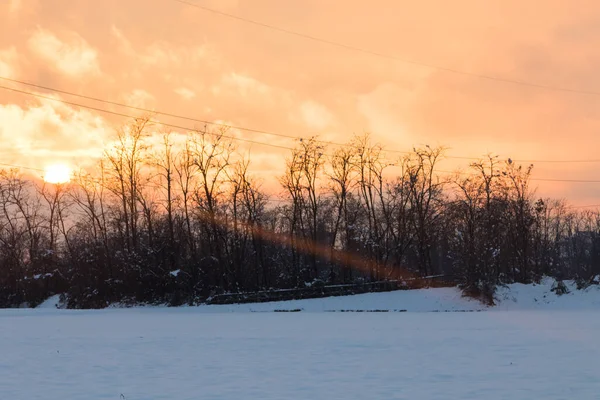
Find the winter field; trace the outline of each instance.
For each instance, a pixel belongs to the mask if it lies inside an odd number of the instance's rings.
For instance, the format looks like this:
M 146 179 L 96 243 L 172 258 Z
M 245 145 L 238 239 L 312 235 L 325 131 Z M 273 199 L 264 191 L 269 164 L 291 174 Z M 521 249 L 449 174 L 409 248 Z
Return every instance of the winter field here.
M 600 392 L 600 290 L 596 287 L 557 297 L 547 284 L 533 286 L 513 285 L 499 291 L 500 304 L 492 310 L 465 299 L 454 289 L 436 289 L 360 295 L 347 297 L 245 305 L 168 308 L 153 307 L 91 311 L 56 310 L 53 298 L 44 304 L 45 308 L 0 310 L 0 399 L 25 400 L 125 399 L 130 400 L 237 399 L 542 399 L 599 399 Z M 404 310 L 408 312 L 333 312 L 342 311 Z M 303 312 L 272 312 L 272 310 L 299 310 Z M 483 312 L 444 312 L 475 310 Z

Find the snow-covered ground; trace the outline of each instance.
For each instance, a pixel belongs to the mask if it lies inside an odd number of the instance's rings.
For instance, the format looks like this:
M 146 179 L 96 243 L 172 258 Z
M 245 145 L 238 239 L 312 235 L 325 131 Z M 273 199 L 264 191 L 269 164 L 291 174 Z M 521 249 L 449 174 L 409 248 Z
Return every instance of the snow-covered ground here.
M 600 389 L 600 313 L 593 311 L 527 311 L 456 313 L 251 313 L 203 313 L 198 309 L 134 308 L 95 311 L 32 310 L 0 310 L 0 399 L 21 400 L 61 400 L 84 399 L 104 400 L 265 399 L 487 399 L 598 399 Z
M 571 281 L 564 281 L 569 293 L 559 296 L 554 293 L 552 289 L 556 282 L 550 278 L 544 278 L 540 284 L 529 285 L 519 284 L 513 284 L 497 288 L 496 299 L 497 306 L 493 309 L 500 310 L 595 310 L 600 310 L 600 285 L 593 285 L 581 290 L 577 290 L 575 282 Z
M 529 285 L 515 284 L 499 287 L 496 294 L 496 305 L 489 308 L 480 302 L 463 296 L 457 288 L 442 288 L 363 294 L 359 295 L 261 303 L 222 305 L 205 305 L 197 307 L 181 307 L 176 309 L 170 308 L 171 312 L 217 313 L 230 312 L 263 312 L 286 311 L 321 312 L 383 311 L 396 312 L 442 312 L 465 311 L 552 310 L 600 310 L 600 285 L 593 285 L 584 290 L 577 290 L 574 281 L 564 281 L 570 293 L 559 296 L 551 290 L 556 282 L 550 278 L 544 278 L 540 284 Z M 53 296 L 39 306 L 36 311 L 59 308 L 59 296 Z M 146 308 L 162 308 L 160 307 L 142 307 Z
M 550 290 L 553 282 L 546 280 L 539 286 L 512 285 L 499 290 L 500 305 L 491 309 L 464 298 L 454 288 L 406 291 L 276 303 L 172 308 L 146 307 L 92 311 L 56 310 L 57 298 L 50 299 L 39 309 L 0 310 L 0 399 L 21 400 L 60 400 L 83 399 L 107 400 L 260 399 L 511 399 L 597 399 L 600 395 L 600 290 L 595 287 L 558 297 Z M 401 313 L 356 313 L 326 312 L 342 310 L 408 310 Z M 268 311 L 296 309 L 306 312 L 282 313 Z M 483 310 L 487 312 L 427 312 Z

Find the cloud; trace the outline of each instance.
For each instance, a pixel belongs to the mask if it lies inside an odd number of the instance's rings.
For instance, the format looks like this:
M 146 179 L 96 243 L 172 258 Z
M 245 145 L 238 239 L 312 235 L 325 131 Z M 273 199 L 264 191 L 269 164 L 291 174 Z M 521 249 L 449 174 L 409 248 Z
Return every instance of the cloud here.
M 314 101 L 310 100 L 300 104 L 300 113 L 302 120 L 309 128 L 321 131 L 335 123 L 335 119 L 331 112 L 323 105 Z
M 103 150 L 103 140 L 108 134 L 110 130 L 104 120 L 86 111 L 73 109 L 67 106 L 53 104 L 46 100 L 37 104 L 26 107 L 21 107 L 17 105 L 0 105 L 0 140 L 3 149 L 11 149 L 1 157 L 10 163 L 27 164 L 32 167 L 41 168 L 45 162 L 68 161 L 75 163 L 89 163 L 101 155 Z
M 221 93 L 223 89 L 232 89 L 239 95 L 243 97 L 256 96 L 265 96 L 269 94 L 270 90 L 269 86 L 250 76 L 234 72 L 232 72 L 222 77 L 221 82 L 221 86 L 215 86 L 214 89 L 217 93 Z
M 202 64 L 217 62 L 218 56 L 212 48 L 207 44 L 188 46 L 176 46 L 169 42 L 164 40 L 155 40 L 144 46 L 139 48 L 134 45 L 123 31 L 113 24 L 110 29 L 110 35 L 118 42 L 118 48 L 121 53 L 130 57 L 135 57 L 137 63 L 146 68 L 168 68 L 197 67 Z
M 16 79 L 18 71 L 18 55 L 15 47 L 13 46 L 4 50 L 0 50 L 0 76 Z
M 38 27 L 31 36 L 28 41 L 29 49 L 41 59 L 48 66 L 55 69 L 64 74 L 74 78 L 80 78 L 87 75 L 97 76 L 100 75 L 100 70 L 97 51 L 86 42 L 79 34 L 72 32 L 68 33 L 66 39 L 61 39 L 51 32 L 40 27 Z
M 195 92 L 187 88 L 182 87 L 182 88 L 175 89 L 174 91 L 184 99 L 186 100 L 190 100 L 197 96 L 196 95 Z
M 154 101 L 155 97 L 151 94 L 144 90 L 140 89 L 136 89 L 128 93 L 123 96 L 125 99 L 127 104 L 134 107 L 143 108 L 148 108 L 150 103 Z
M 394 147 L 398 147 L 398 142 L 403 143 L 406 147 L 410 148 L 414 141 L 423 139 L 413 136 L 407 128 L 407 121 L 410 117 L 408 108 L 410 104 L 413 93 L 394 83 L 388 82 L 378 85 L 373 91 L 357 97 L 357 107 L 359 111 L 366 119 L 366 130 L 376 135 L 384 135 L 388 137 L 393 137 L 395 142 Z
M 22 5 L 22 1 L 20 0 L 9 0 L 9 11 L 13 13 L 15 13 L 19 11 Z
M 103 2 L 55 2 L 27 0 L 16 13 L 9 13 L 9 1 L 0 2 L 0 23 L 11 35 L 0 35 L 0 70 L 47 86 L 205 120 L 223 120 L 235 125 L 298 136 L 319 132 L 330 141 L 343 142 L 356 132 L 371 131 L 374 139 L 391 148 L 406 149 L 423 143 L 448 145 L 452 155 L 477 156 L 489 151 L 514 158 L 558 159 L 593 158 L 600 143 L 600 110 L 598 97 L 541 89 L 454 73 L 424 65 L 555 86 L 600 92 L 600 53 L 596 50 L 600 37 L 600 3 L 593 0 L 575 0 L 576 5 L 559 0 L 548 0 L 544 5 L 516 0 L 497 2 L 442 2 L 429 0 L 407 4 L 391 0 L 381 0 L 376 4 L 351 0 L 341 8 L 334 2 L 307 0 L 281 8 L 277 0 L 238 1 L 202 0 L 208 7 L 389 56 L 383 57 L 321 43 L 237 21 L 173 2 L 159 2 L 107 0 Z M 261 156 L 283 159 L 285 151 L 239 142 L 241 152 L 250 148 L 262 171 Z M 240 137 L 292 147 L 295 142 L 257 133 L 236 132 Z M 592 164 L 576 164 L 562 178 L 574 178 L 595 172 Z M 29 109 L 21 96 L 4 92 L 1 102 Z M 536 177 L 553 177 L 554 171 L 536 166 Z M 117 127 L 127 122 L 123 118 L 105 117 Z M 544 189 L 565 193 L 547 182 L 539 182 Z M 42 127 L 56 136 L 56 123 Z M 179 121 L 183 126 L 196 127 L 193 121 Z M 467 164 L 456 160 L 445 169 Z M 71 152 L 70 142 L 64 145 Z
M 118 47 L 120 52 L 129 55 L 136 54 L 131 43 L 122 31 L 113 24 L 110 29 L 110 33 L 113 38 L 117 40 L 119 46 Z

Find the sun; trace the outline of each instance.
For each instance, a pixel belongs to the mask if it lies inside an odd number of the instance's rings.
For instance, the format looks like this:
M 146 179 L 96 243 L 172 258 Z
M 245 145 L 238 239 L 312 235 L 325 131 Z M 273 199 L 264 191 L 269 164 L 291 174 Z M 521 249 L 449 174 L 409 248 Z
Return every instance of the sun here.
M 55 184 L 59 184 L 68 183 L 71 179 L 71 168 L 64 164 L 53 164 L 48 166 L 44 170 L 44 174 L 43 178 L 45 182 Z

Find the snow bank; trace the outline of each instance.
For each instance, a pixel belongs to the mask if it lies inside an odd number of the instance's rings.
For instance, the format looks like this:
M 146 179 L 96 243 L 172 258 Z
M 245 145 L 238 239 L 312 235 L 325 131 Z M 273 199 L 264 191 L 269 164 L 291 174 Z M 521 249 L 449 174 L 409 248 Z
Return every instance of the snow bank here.
M 600 286 L 594 285 L 582 290 L 577 290 L 575 281 L 564 281 L 568 290 L 568 294 L 558 295 L 552 290 L 556 283 L 554 279 L 546 278 L 539 284 L 512 284 L 499 287 L 496 296 L 496 306 L 489 307 L 473 299 L 464 297 L 458 288 L 437 288 L 362 294 L 358 295 L 262 303 L 222 305 L 207 305 L 191 308 L 201 312 L 271 312 L 275 311 L 334 312 L 367 312 L 372 311 L 405 312 L 442 312 L 512 310 L 600 310 Z
M 593 285 L 581 290 L 577 290 L 575 281 L 563 281 L 568 290 L 568 294 L 558 295 L 551 289 L 555 286 L 556 282 L 553 278 L 544 278 L 540 284 L 514 284 L 498 287 L 496 295 L 496 307 L 493 309 L 502 310 L 540 310 L 544 309 L 553 310 L 600 310 L 600 285 Z
M 44 309 L 55 309 L 62 308 L 60 305 L 60 295 L 53 295 L 39 305 L 38 306 L 37 308 Z
M 557 281 L 546 277 L 540 284 L 513 284 L 499 287 L 495 297 L 497 306 L 489 307 L 473 299 L 464 297 L 458 288 L 437 288 L 361 294 L 357 295 L 260 303 L 217 305 L 203 305 L 195 307 L 184 306 L 175 308 L 146 306 L 134 307 L 138 309 L 166 309 L 177 312 L 222 313 L 240 312 L 244 313 L 257 312 L 354 312 L 446 312 L 506 310 L 600 310 L 600 285 L 594 285 L 582 290 L 578 290 L 574 281 L 564 281 L 568 290 L 568 294 L 558 295 L 552 290 Z M 37 307 L 42 309 L 62 308 L 58 296 L 53 296 Z M 126 306 L 114 303 L 110 308 L 123 308 Z
M 389 292 L 371 293 L 347 296 L 260 303 L 224 305 L 207 305 L 198 307 L 199 311 L 212 312 L 261 312 L 284 311 L 329 312 L 384 311 L 413 312 L 452 311 L 470 311 L 486 309 L 480 302 L 463 297 L 461 292 L 455 288 L 436 288 L 434 289 L 404 290 Z

